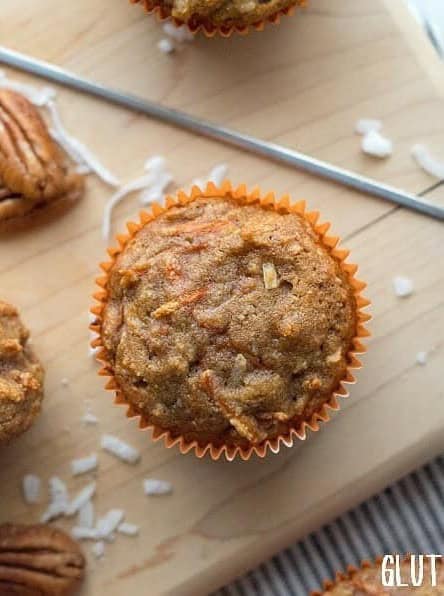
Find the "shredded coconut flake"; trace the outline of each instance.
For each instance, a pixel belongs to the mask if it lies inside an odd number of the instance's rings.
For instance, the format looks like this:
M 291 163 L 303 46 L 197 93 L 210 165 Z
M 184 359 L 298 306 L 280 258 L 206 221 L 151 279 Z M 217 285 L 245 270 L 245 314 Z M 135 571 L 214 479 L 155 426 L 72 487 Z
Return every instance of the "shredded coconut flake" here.
M 66 511 L 66 506 L 59 502 L 55 502 L 49 504 L 49 505 L 40 518 L 41 523 L 45 524 L 61 516 L 65 515 Z
M 117 437 L 109 434 L 102 435 L 101 443 L 101 447 L 121 460 L 127 463 L 134 464 L 140 460 L 140 452 L 136 449 Z
M 66 511 L 66 515 L 71 516 L 76 514 L 87 502 L 91 500 L 95 493 L 96 489 L 96 483 L 92 482 L 84 487 L 74 498 L 69 504 Z
M 336 363 L 340 361 L 342 354 L 342 349 L 340 348 L 338 348 L 335 352 L 329 355 L 328 355 L 326 359 L 328 363 Z
M 167 481 L 156 479 L 150 479 L 152 478 L 143 480 L 143 486 L 145 495 L 150 496 L 167 495 L 172 493 L 173 488 L 171 483 Z
M 421 168 L 430 175 L 435 177 L 439 179 L 444 179 L 444 162 L 437 160 L 424 145 L 418 144 L 412 147 L 411 152 L 412 156 Z
M 393 279 L 393 283 L 394 289 L 396 296 L 403 298 L 410 296 L 413 292 L 414 288 L 412 280 L 408 278 L 400 276 L 398 276 Z
M 167 188 L 173 180 L 173 176 L 167 169 L 165 159 L 161 156 L 156 156 L 146 161 L 144 168 L 147 173 L 144 175 L 120 187 L 116 193 L 112 195 L 105 207 L 103 218 L 102 233 L 104 239 L 108 241 L 110 236 L 112 212 L 116 205 L 128 195 L 134 192 L 143 191 L 140 197 L 142 204 L 146 205 L 153 201 L 162 199 Z
M 208 182 L 213 182 L 216 186 L 220 186 L 225 179 L 227 175 L 228 171 L 228 166 L 224 163 L 214 166 L 206 178 L 197 178 L 193 180 L 192 185 L 195 185 L 202 189 L 206 187 Z
M 153 183 L 152 186 L 142 191 L 139 199 L 141 204 L 146 206 L 156 201 L 161 201 L 164 196 L 166 188 L 171 184 L 173 180 L 173 176 L 168 172 L 159 172 L 157 178 Z
M 428 358 L 428 353 L 424 351 L 421 351 L 417 353 L 416 357 L 416 361 L 418 365 L 424 366 L 427 364 Z
M 91 500 L 89 500 L 79 509 L 77 523 L 79 527 L 84 528 L 88 528 L 90 529 L 94 527 L 94 506 Z
M 136 536 L 138 535 L 140 530 L 138 525 L 125 522 L 123 523 L 122 523 L 117 527 L 117 531 L 122 534 L 128 536 Z
M 102 541 L 98 541 L 92 546 L 91 550 L 96 559 L 100 559 L 104 557 L 105 551 L 105 543 Z
M 263 263 L 263 276 L 265 289 L 269 290 L 274 289 L 278 287 L 278 278 L 276 269 L 273 263 Z
M 90 358 L 94 358 L 95 357 L 99 350 L 99 348 L 95 347 L 93 349 L 93 347 L 89 345 L 88 348 L 88 355 Z
M 364 136 L 362 140 L 361 147 L 363 152 L 371 156 L 381 158 L 381 159 L 389 157 L 393 152 L 393 144 L 391 140 L 383 136 L 378 132 L 374 130 Z
M 122 522 L 125 516 L 124 510 L 118 509 L 112 509 L 103 517 L 99 519 L 96 525 L 96 530 L 98 531 L 100 538 L 105 539 L 109 539 L 113 540 L 113 535 L 114 533 Z
M 94 453 L 87 457 L 74 460 L 71 463 L 71 470 L 73 475 L 79 475 L 90 472 L 96 469 L 98 465 L 98 461 L 97 454 Z
M 165 34 L 174 40 L 180 43 L 189 42 L 194 40 L 194 36 L 185 25 L 178 27 L 174 25 L 174 24 L 170 22 L 166 22 L 163 26 L 163 30 Z
M 364 136 L 372 132 L 380 132 L 382 129 L 382 123 L 380 120 L 363 118 L 358 120 L 355 125 L 355 132 L 360 135 Z
M 64 498 L 67 497 L 68 493 L 66 484 L 57 476 L 52 476 L 49 481 L 49 489 L 51 500 L 55 500 L 62 497 Z
M 98 423 L 98 419 L 92 412 L 88 411 L 83 415 L 82 420 L 82 422 L 86 425 L 97 425 Z
M 41 484 L 41 480 L 37 475 L 33 474 L 28 474 L 24 476 L 22 484 L 23 492 L 24 499 L 26 503 L 30 504 L 34 504 L 38 503 L 40 496 Z
M 96 528 L 89 528 L 78 526 L 72 527 L 71 533 L 72 537 L 78 540 L 97 540 L 100 538 L 100 534 Z
M 167 38 L 163 38 L 157 44 L 158 48 L 162 53 L 169 54 L 173 53 L 175 50 L 175 46 L 172 40 Z
M 6 73 L 0 70 L 0 87 L 6 89 L 19 93 L 26 97 L 33 104 L 38 107 L 43 107 L 47 105 L 49 101 L 53 100 L 56 96 L 56 92 L 53 88 L 46 86 L 39 88 L 33 85 L 8 79 Z
M 45 523 L 66 514 L 69 502 L 69 497 L 66 485 L 59 477 L 53 476 L 49 481 L 50 504 L 42 515 L 41 518 L 41 522 Z
M 118 187 L 120 183 L 118 179 L 106 168 L 103 165 L 90 149 L 83 144 L 77 139 L 69 134 L 63 126 L 59 113 L 54 101 L 49 101 L 46 106 L 50 114 L 53 126 L 50 130 L 51 135 L 62 147 L 75 163 L 81 166 L 86 167 L 93 172 L 107 184 L 114 187 Z

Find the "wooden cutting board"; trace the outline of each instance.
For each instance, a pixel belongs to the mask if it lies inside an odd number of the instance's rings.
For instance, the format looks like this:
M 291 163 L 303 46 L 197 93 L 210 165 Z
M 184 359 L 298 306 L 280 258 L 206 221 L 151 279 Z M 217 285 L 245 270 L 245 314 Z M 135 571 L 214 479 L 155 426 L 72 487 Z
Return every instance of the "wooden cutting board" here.
M 234 463 L 202 461 L 152 443 L 148 434 L 139 432 L 104 391 L 88 352 L 88 310 L 95 277 L 105 249 L 100 230 L 103 207 L 111 191 L 92 177 L 83 203 L 57 223 L 0 241 L 0 296 L 19 306 L 47 370 L 45 410 L 32 430 L 0 453 L 0 521 L 30 522 L 37 519 L 45 506 L 27 507 L 19 496 L 22 474 L 33 471 L 46 480 L 55 473 L 68 481 L 71 492 L 85 485 L 87 478 L 70 479 L 69 461 L 97 450 L 100 434 L 111 431 L 135 445 L 144 453 L 140 464 L 132 468 L 101 452 L 96 509 L 100 514 L 115 506 L 125 508 L 128 520 L 142 526 L 138 539 L 120 537 L 107 549 L 104 561 L 91 560 L 85 595 L 158 594 L 199 596 L 214 589 L 375 492 L 444 449 L 444 396 L 442 378 L 444 346 L 444 224 L 295 171 L 165 126 L 135 114 L 62 89 L 58 102 L 66 126 L 99 154 L 108 167 L 125 180 L 140 175 L 145 158 L 154 154 L 166 155 L 178 187 L 206 174 L 215 163 L 228 162 L 231 179 L 302 198 L 334 223 L 334 230 L 342 235 L 369 286 L 368 294 L 374 302 L 373 341 L 353 393 L 333 422 L 308 441 L 267 460 Z M 54 0 L 2 0 L 0 8 L 0 43 L 53 62 L 100 81 L 289 146 L 415 192 L 428 189 L 436 182 L 418 169 L 408 153 L 415 142 L 423 142 L 444 159 L 444 69 L 400 0 L 312 0 L 308 11 L 258 34 L 226 40 L 198 38 L 175 55 L 163 55 L 156 47 L 163 34 L 160 25 L 124 0 L 77 0 L 71 3 Z M 388 161 L 376 161 L 361 154 L 353 125 L 360 116 L 382 118 L 385 131 L 395 142 L 395 155 Z M 170 480 L 174 485 L 173 496 L 147 499 L 141 489 L 145 476 Z M 395 298 L 391 280 L 398 274 L 414 279 L 415 294 L 405 300 Z M 116 231 L 138 210 L 135 197 L 117 208 L 113 226 Z M 97 428 L 81 426 L 86 399 L 101 422 Z M 430 353 L 426 367 L 415 365 L 416 353 L 424 350 Z M 444 187 L 438 187 L 429 198 L 444 204 Z

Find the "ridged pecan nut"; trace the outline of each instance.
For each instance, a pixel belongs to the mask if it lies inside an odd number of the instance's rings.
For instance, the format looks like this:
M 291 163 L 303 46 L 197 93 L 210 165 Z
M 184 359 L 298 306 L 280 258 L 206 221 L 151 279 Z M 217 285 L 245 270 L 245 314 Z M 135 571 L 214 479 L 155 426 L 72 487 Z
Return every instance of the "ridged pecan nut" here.
M 10 524 L 0 525 L 0 595 L 38 596 L 65 596 L 74 593 L 79 586 L 84 576 L 85 570 L 85 559 L 78 544 L 62 531 L 46 525 L 36 525 L 30 526 Z
M 50 137 L 48 130 L 37 109 L 23 95 L 7 90 L 0 90 L 0 179 L 3 187 L 7 188 L 13 194 L 22 195 L 26 198 L 33 200 L 47 200 L 65 194 L 71 190 L 78 176 L 69 173 L 62 153 L 59 148 Z

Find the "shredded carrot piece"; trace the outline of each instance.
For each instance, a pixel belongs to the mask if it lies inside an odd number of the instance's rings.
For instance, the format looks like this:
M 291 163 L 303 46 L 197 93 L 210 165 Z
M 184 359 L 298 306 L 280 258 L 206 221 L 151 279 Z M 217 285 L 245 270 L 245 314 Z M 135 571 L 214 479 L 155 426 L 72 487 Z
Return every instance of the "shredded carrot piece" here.
M 184 305 L 190 304 L 195 302 L 199 300 L 204 297 L 207 291 L 206 288 L 202 288 L 188 294 L 186 294 L 180 299 L 180 303 Z
M 177 310 L 182 306 L 186 306 L 195 302 L 202 298 L 206 293 L 206 288 L 202 288 L 184 295 L 176 300 L 172 300 L 163 304 L 155 310 L 151 315 L 155 318 L 161 318 L 170 315 Z
M 176 225 L 170 228 L 166 231 L 167 235 L 172 235 L 192 233 L 207 233 L 216 232 L 230 223 L 228 220 L 213 220 L 215 221 L 201 223 L 191 222 Z

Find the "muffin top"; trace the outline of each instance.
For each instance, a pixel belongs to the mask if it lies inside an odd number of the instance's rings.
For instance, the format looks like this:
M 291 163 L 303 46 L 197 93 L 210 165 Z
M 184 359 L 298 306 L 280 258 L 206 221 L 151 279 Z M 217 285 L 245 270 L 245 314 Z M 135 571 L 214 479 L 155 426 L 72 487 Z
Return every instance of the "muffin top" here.
M 161 4 L 171 11 L 173 17 L 183 22 L 194 24 L 207 23 L 220 26 L 236 24 L 239 25 L 247 25 L 259 22 L 279 12 L 284 9 L 294 5 L 304 5 L 306 0 L 161 0 Z
M 0 445 L 27 430 L 40 410 L 41 403 L 43 396 L 43 369 L 29 344 L 29 333 L 22 323 L 15 308 L 6 302 L 0 301 Z
M 102 339 L 111 368 L 121 391 L 137 412 L 159 427 L 203 444 L 227 444 L 243 446 L 262 442 L 311 417 L 331 395 L 345 375 L 353 338 L 356 334 L 356 299 L 347 275 L 322 244 L 308 222 L 298 214 L 282 214 L 257 204 L 243 205 L 230 198 L 199 198 L 186 205 L 171 208 L 145 226 L 136 234 L 117 258 L 110 272 L 107 287 L 108 295 L 102 318 Z
M 444 565 L 437 561 L 436 566 L 437 577 L 436 580 L 437 586 L 432 586 L 431 573 L 431 564 L 429 559 L 424 559 L 424 566 L 423 585 L 419 587 L 386 587 L 382 585 L 381 576 L 381 570 L 380 566 L 376 566 L 359 570 L 349 578 L 339 582 L 333 587 L 323 593 L 323 596 L 407 596 L 413 595 L 418 596 L 444 596 Z M 401 563 L 400 575 L 402 583 L 406 583 L 411 584 L 411 562 L 409 557 Z M 416 572 L 418 573 L 418 563 L 415 564 Z

